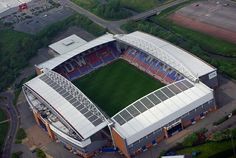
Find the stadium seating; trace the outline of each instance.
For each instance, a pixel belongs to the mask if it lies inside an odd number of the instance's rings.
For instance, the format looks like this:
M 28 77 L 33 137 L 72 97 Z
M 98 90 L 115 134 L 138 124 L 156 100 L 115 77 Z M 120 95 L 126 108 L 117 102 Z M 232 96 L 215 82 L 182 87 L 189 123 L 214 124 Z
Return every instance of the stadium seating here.
M 94 68 L 99 66 L 99 65 L 103 63 L 101 59 L 101 58 L 98 57 L 96 53 L 91 53 L 87 55 L 83 58 L 87 61 L 85 62 L 89 63 L 93 68 L 94 66 Z
M 178 80 L 183 79 L 183 76 L 182 76 L 175 71 L 175 70 L 171 68 L 167 65 L 161 61 L 150 55 L 144 52 L 142 52 L 133 48 L 131 48 L 129 47 L 124 53 L 122 56 L 122 58 L 126 60 L 132 64 L 138 67 L 142 70 L 148 73 L 159 80 L 163 81 L 165 83 L 171 83 Z
M 73 80 L 86 74 L 104 65 L 113 61 L 119 57 L 113 53 L 113 49 L 114 51 L 115 49 L 108 45 L 109 46 L 105 46 L 98 48 L 93 49 L 78 55 L 67 61 L 62 64 L 54 69 L 54 70 L 70 80 Z M 117 50 L 116 53 L 118 52 Z
M 106 50 L 103 52 L 99 53 L 100 58 L 102 59 L 104 63 L 108 63 L 114 60 L 115 58 L 111 52 L 111 50 Z
M 74 71 L 75 68 L 74 68 L 70 62 L 66 62 L 64 65 L 65 68 L 67 72 L 71 72 Z
M 116 50 L 114 46 L 110 45 L 104 45 L 103 47 L 99 46 L 98 48 L 94 48 L 76 56 L 60 65 L 60 66 L 55 68 L 55 71 L 61 74 L 70 80 L 73 80 L 86 74 L 98 68 L 115 60 L 120 57 L 141 69 L 142 70 L 161 81 L 167 84 L 183 79 L 184 77 L 178 73 L 172 68 L 163 62 L 149 54 L 146 53 L 130 47 L 125 51 L 121 54 L 120 52 Z
M 119 51 L 112 46 L 110 47 L 111 51 L 115 57 L 115 58 L 119 58 L 121 56 L 122 52 Z
M 176 75 L 177 75 L 176 71 L 175 71 L 172 69 L 170 67 L 165 78 L 166 81 L 170 83 L 175 82 L 173 81 L 177 80 Z

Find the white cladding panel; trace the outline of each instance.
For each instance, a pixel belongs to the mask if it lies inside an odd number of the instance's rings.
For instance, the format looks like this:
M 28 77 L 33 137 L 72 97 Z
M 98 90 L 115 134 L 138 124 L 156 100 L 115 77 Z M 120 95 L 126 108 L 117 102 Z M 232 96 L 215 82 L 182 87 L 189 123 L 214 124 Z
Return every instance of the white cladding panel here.
M 202 83 L 195 83 L 194 86 L 180 93 L 175 95 L 156 105 L 135 117 L 130 120 L 122 125 L 121 125 L 114 120 L 115 115 L 112 119 L 116 122 L 115 126 L 116 130 L 120 133 L 122 137 L 126 139 L 128 145 L 133 143 L 154 131 L 160 128 L 177 119 L 188 112 L 209 101 L 213 99 L 213 91 Z

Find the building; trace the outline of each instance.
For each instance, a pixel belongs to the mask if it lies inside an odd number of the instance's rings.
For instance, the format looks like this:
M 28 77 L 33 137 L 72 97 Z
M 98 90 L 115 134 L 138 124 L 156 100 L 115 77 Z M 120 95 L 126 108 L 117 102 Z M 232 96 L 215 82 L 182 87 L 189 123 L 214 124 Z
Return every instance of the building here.
M 1 0 L 0 3 L 0 13 L 2 13 L 12 8 L 14 8 L 26 3 L 30 2 L 32 0 Z
M 159 38 L 138 31 L 129 34 L 119 35 L 106 34 L 65 53 L 63 53 L 41 64 L 36 66 L 37 77 L 24 84 L 23 91 L 28 102 L 33 111 L 37 123 L 46 130 L 51 138 L 60 141 L 69 149 L 75 153 L 85 157 L 89 157 L 97 153 L 105 147 L 115 145 L 126 157 L 130 157 L 146 150 L 157 144 L 199 120 L 204 118 L 209 112 L 213 111 L 217 108 L 215 102 L 213 88 L 218 87 L 217 73 L 216 69 L 188 52 L 173 45 Z M 134 65 L 143 71 L 167 85 L 150 93 L 142 97 L 117 113 L 117 114 L 110 118 L 105 114 L 87 97 L 76 87 L 72 83 L 71 81 L 89 73 L 117 59 L 123 59 Z
M 55 56 L 61 55 L 73 50 L 74 50 L 82 45 L 87 43 L 88 42 L 74 34 L 70 36 L 61 40 L 50 45 L 49 46 L 49 53 L 51 53 Z

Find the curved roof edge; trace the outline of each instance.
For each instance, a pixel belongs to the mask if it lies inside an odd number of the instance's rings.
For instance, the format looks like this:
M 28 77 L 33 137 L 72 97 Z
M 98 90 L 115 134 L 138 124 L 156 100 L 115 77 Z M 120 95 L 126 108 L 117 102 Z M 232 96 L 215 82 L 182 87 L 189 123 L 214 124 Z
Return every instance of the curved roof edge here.
M 78 101 L 79 100 L 86 106 L 87 104 L 87 108 L 91 110 L 92 113 L 97 114 L 95 115 L 99 117 L 104 121 L 106 121 L 106 118 L 93 102 L 81 91 L 77 87 L 64 77 L 58 73 L 48 69 L 46 69 L 46 71 L 45 75 L 46 75 L 52 79 L 56 82 L 60 84 L 64 84 L 64 89 L 68 91 L 67 92 L 71 93 L 75 98 L 78 97 Z
M 128 145 L 129 145 L 156 130 L 164 126 L 168 123 L 180 117 L 190 111 L 196 108 L 204 103 L 214 99 L 213 90 L 211 89 L 201 82 L 193 84 L 188 79 L 183 79 L 156 90 L 137 100 L 119 112 L 111 118 L 114 122 L 114 126 L 115 128 L 123 138 L 127 140 Z M 165 89 L 175 94 L 173 95 L 167 94 Z M 154 95 L 156 99 L 159 99 L 159 102 L 154 103 L 155 99 L 152 98 Z M 180 92 L 175 91 L 176 87 Z M 146 108 L 144 111 L 142 107 Z M 153 104 L 150 106 L 150 102 Z M 137 111 L 141 113 L 137 114 Z M 164 94 L 165 97 L 161 96 Z M 159 92 L 161 91 L 162 95 Z M 171 88 L 174 86 L 175 88 Z
M 112 37 L 115 35 L 108 33 L 105 34 L 91 41 L 86 43 L 87 44 L 82 45 L 79 47 L 66 53 L 53 58 L 42 63 L 38 65 L 34 65 L 37 67 L 41 69 L 42 69 L 46 68 L 51 70 L 62 63 L 79 54 L 90 49 L 100 45 L 114 41 L 116 40 Z
M 112 117 L 113 120 L 114 118 L 117 123 L 116 119 L 115 118 L 116 116 L 121 114 L 123 112 L 121 111 L 127 110 L 131 105 L 132 107 L 135 103 L 139 102 L 146 107 L 145 111 L 139 111 L 140 113 L 144 112 L 150 108 L 154 107 L 152 106 L 152 107 L 147 106 L 143 103 L 141 101 L 142 99 L 147 98 L 150 102 L 147 103 L 153 103 L 153 100 L 147 97 L 154 94 L 158 100 L 156 100 L 156 102 L 160 102 L 158 104 L 180 93 L 183 92 L 188 89 L 194 86 L 193 84 L 186 79 L 182 79 L 182 80 L 177 81 L 155 90 L 136 100 L 118 112 Z M 156 93 L 160 92 L 161 90 L 161 95 L 163 94 L 164 94 L 164 99 L 162 95 L 160 98 Z M 175 88 L 175 90 L 172 89 L 171 86 L 174 86 Z M 167 91 L 162 91 L 163 89 L 167 89 Z M 158 105 L 154 103 L 155 104 L 153 104 L 154 106 Z M 177 90 L 179 92 L 176 92 L 176 88 Z M 170 94 L 165 94 L 167 93 L 172 93 Z M 138 107 L 134 107 L 138 110 L 140 110 L 136 108 Z M 178 87 L 177 85 L 178 83 Z M 134 116 L 133 118 L 135 118 Z
M 59 74 L 46 68 L 46 70 L 44 73 L 25 83 L 25 85 L 29 87 L 40 95 L 44 99 L 46 100 L 49 105 L 53 107 L 70 125 L 85 139 L 89 137 L 109 124 L 108 120 L 106 118 L 103 114 L 92 101 L 75 86 L 68 80 Z
M 203 61 L 184 50 L 183 50 L 176 46 L 164 40 L 154 36 L 138 31 L 132 33 L 128 34 L 123 34 L 115 35 L 114 38 L 123 43 L 130 45 L 146 52 L 156 57 L 165 63 L 169 65 L 174 68 L 192 81 L 197 82 L 199 77 L 207 73 L 209 73 L 215 70 L 216 69 L 208 65 L 204 62 Z M 190 64 L 197 64 L 194 66 L 198 66 L 200 70 L 196 70 L 196 67 L 194 67 Z M 185 58 L 187 59 L 182 59 Z

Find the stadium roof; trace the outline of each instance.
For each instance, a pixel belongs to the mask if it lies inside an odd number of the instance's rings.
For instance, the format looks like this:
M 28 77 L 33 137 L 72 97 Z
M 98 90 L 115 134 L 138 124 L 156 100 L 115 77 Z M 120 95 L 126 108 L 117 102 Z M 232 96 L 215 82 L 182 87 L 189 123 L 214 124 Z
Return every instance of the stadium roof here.
M 73 57 L 85 51 L 100 45 L 110 42 L 115 40 L 112 34 L 106 33 L 108 34 L 106 34 L 95 39 L 69 52 L 56 57 L 49 60 L 45 62 L 38 65 L 37 67 L 42 68 L 47 68 L 51 70 L 60 64 Z
M 141 32 L 137 31 L 126 35 L 116 35 L 115 37 L 118 41 L 123 42 L 151 54 L 164 62 L 168 64 L 193 81 L 194 81 L 199 77 L 209 73 L 215 71 L 216 69 L 206 63 L 195 56 L 194 56 L 186 51 L 176 46 L 172 45 L 172 44 L 161 39 L 148 34 Z
M 72 129 L 73 129 L 84 139 L 88 138 L 92 135 L 106 126 L 107 126 L 108 122 L 105 117 L 91 101 L 76 87 L 69 81 L 58 73 L 48 70 L 46 72 L 40 75 L 24 84 L 34 91 L 39 95 L 45 100 L 46 100 L 51 107 L 69 124 L 70 124 Z
M 50 48 L 59 54 L 64 54 L 81 46 L 82 45 L 86 44 L 88 42 L 74 34 L 70 36 L 61 40 L 50 45 L 49 44 L 49 48 Z
M 8 10 L 8 9 L 16 7 L 20 5 L 20 4 L 27 3 L 33 0 L 0 0 L 0 13 L 1 13 Z
M 155 91 L 141 98 L 125 108 L 111 118 L 115 123 L 115 128 L 121 135 L 121 136 L 127 140 L 127 144 L 129 145 L 160 128 L 177 119 L 181 116 L 210 100 L 213 99 L 213 91 L 205 85 L 201 83 L 192 84 L 188 79 L 183 79 L 183 80 L 170 84 Z

